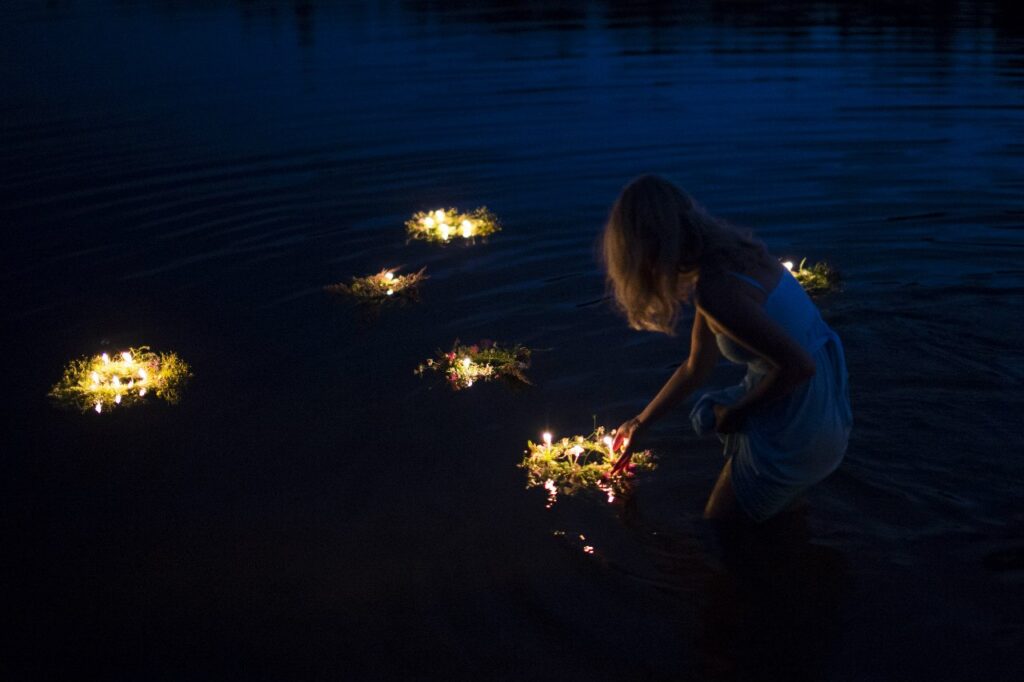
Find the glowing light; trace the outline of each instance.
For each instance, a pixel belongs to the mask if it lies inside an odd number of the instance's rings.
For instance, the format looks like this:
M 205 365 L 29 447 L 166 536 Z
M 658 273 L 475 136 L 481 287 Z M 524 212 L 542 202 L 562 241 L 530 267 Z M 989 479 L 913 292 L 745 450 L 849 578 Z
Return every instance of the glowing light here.
M 174 353 L 154 353 L 144 346 L 111 355 L 106 353 L 74 360 L 66 367 L 61 381 L 51 389 L 50 396 L 62 403 L 75 406 L 85 411 L 90 409 L 100 413 L 117 406 L 129 406 L 137 403 L 150 392 L 169 402 L 177 402 L 180 390 L 190 375 L 188 366 Z
M 527 472 L 527 487 L 545 486 L 548 480 L 552 480 L 562 494 L 571 495 L 583 490 L 596 489 L 606 493 L 610 502 L 620 495 L 627 479 L 611 476 L 616 457 L 610 448 L 614 441 L 603 427 L 598 426 L 589 436 L 574 436 L 553 442 L 549 432 L 544 432 L 538 442 L 527 441 L 527 450 L 519 466 Z M 654 459 L 649 449 L 630 453 L 630 472 L 655 469 Z
M 497 379 L 504 379 L 529 385 L 530 383 L 523 371 L 529 367 L 530 349 L 517 345 L 509 347 L 500 346 L 490 341 L 483 341 L 478 344 L 466 345 L 456 342 L 451 350 L 445 352 L 439 351 L 435 358 L 429 358 L 423 362 L 413 372 L 422 377 L 427 371 L 436 372 L 444 376 L 450 388 L 457 390 L 465 389 L 480 381 L 491 381 Z
M 484 207 L 480 207 L 469 213 L 463 213 L 454 208 L 415 213 L 406 223 L 407 233 L 411 238 L 439 242 L 447 242 L 453 237 L 458 236 L 467 240 L 477 237 L 484 237 L 500 230 L 500 225 L 496 216 Z
M 589 545 L 586 545 L 582 548 L 584 553 L 590 554 L 594 554 L 594 547 Z
M 397 294 L 404 294 L 408 297 L 415 298 L 418 285 L 427 278 L 424 268 L 419 271 L 404 275 L 395 274 L 394 269 L 385 269 L 375 274 L 361 277 L 353 277 L 350 283 L 341 283 L 324 286 L 327 292 L 348 295 L 367 303 L 379 303 Z
M 814 296 L 831 292 L 839 288 L 841 279 L 839 273 L 828 262 L 819 262 L 809 267 L 805 266 L 808 259 L 804 258 L 795 267 L 792 261 L 786 261 L 782 263 L 809 295 Z

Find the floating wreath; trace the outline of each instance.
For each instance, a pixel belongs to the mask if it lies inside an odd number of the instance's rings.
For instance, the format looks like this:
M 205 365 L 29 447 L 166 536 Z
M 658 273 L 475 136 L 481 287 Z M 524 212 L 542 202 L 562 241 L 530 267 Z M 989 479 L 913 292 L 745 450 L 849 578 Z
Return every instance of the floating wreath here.
M 795 268 L 792 261 L 784 261 L 783 265 L 789 270 L 809 295 L 814 296 L 828 293 L 837 289 L 840 282 L 839 273 L 829 264 L 825 262 L 819 262 L 810 267 L 805 267 L 806 257 Z
M 415 213 L 406 223 L 407 233 L 411 239 L 420 239 L 428 241 L 446 243 L 455 238 L 471 239 L 477 237 L 484 237 L 501 230 L 498 218 L 485 207 L 480 207 L 470 213 L 464 214 L 453 208 Z
M 420 283 L 428 278 L 424 268 L 416 272 L 405 275 L 396 274 L 396 268 L 382 270 L 378 273 L 363 277 L 353 277 L 349 284 L 341 283 L 324 286 L 324 290 L 333 293 L 348 295 L 361 301 L 379 303 L 394 298 L 415 298 Z
M 608 494 L 609 502 L 613 501 L 615 491 L 623 479 L 619 477 L 610 478 L 611 469 L 618 457 L 612 452 L 613 438 L 603 427 L 597 427 L 590 435 L 553 440 L 550 433 L 543 433 L 541 443 L 528 442 L 520 467 L 527 471 L 527 488 L 542 486 L 548 491 L 548 506 L 552 505 L 558 493 L 573 494 L 583 489 L 600 489 Z M 650 450 L 632 452 L 630 470 L 641 471 L 653 470 L 656 466 Z
M 523 372 L 529 367 L 531 350 L 518 344 L 508 348 L 504 348 L 486 340 L 477 345 L 460 345 L 457 340 L 451 350 L 446 352 L 439 351 L 435 357 L 428 359 L 416 368 L 415 374 L 421 376 L 428 371 L 441 373 L 454 391 L 472 387 L 477 381 L 488 381 L 496 379 L 507 379 L 530 385 L 531 383 Z
M 49 395 L 62 403 L 86 410 L 92 409 L 99 413 L 106 409 L 140 403 L 152 394 L 173 404 L 180 399 L 180 389 L 191 375 L 188 365 L 174 353 L 157 353 L 150 351 L 147 346 L 127 350 L 112 356 L 107 353 L 73 360 L 67 367 L 60 382 L 51 389 Z

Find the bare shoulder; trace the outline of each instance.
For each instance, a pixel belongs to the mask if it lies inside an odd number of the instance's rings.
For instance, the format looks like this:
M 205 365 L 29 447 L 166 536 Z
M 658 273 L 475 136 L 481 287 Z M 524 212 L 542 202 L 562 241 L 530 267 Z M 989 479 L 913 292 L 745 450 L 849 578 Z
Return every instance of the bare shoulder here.
M 703 272 L 698 280 L 694 293 L 694 303 L 698 310 L 708 315 L 712 318 L 719 318 L 719 313 L 726 312 L 750 300 L 743 290 L 736 285 L 737 280 L 722 272 L 709 272 L 705 274 Z

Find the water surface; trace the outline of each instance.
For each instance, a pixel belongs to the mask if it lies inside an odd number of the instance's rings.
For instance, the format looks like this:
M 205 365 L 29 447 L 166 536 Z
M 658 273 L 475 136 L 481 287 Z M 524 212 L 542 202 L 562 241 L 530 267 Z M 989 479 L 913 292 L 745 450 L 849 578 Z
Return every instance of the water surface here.
M 8 424 L 4 438 L 5 597 L 18 631 L 2 660 L 10 678 L 57 672 L 120 679 L 226 677 L 325 678 L 732 679 L 770 671 L 788 679 L 1012 679 L 1024 651 L 1024 465 L 1015 420 L 1024 408 L 1024 204 L 1024 43 L 1013 3 L 895 4 L 895 10 L 826 2 L 757 11 L 730 3 L 673 4 L 557 3 L 76 2 L 12 3 L 0 24 L 0 183 Z M 613 506 L 599 498 L 563 500 L 549 510 L 516 467 L 525 441 L 547 428 L 562 436 L 615 425 L 640 409 L 686 353 L 688 340 L 632 332 L 607 304 L 593 246 L 608 207 L 625 181 L 644 171 L 672 176 L 716 213 L 755 230 L 778 256 L 829 260 L 845 274 L 845 289 L 820 303 L 848 350 L 856 425 L 845 465 L 809 495 L 806 510 L 750 547 L 749 572 L 725 571 L 703 545 L 700 512 L 722 460 L 714 443 L 693 437 L 681 408 L 651 435 L 662 467 Z M 196 371 L 182 404 L 87 416 L 57 410 L 44 396 L 71 357 L 140 343 L 178 352 Z M 529 391 L 485 384 L 455 395 L 412 376 L 416 364 L 455 339 L 518 341 L 537 348 Z M 324 294 L 321 286 L 398 264 L 430 270 L 421 303 L 367 317 Z M 490 207 L 504 220 L 504 232 L 474 246 L 406 244 L 401 223 L 414 211 L 448 205 Z M 723 365 L 713 381 L 732 382 L 738 371 Z

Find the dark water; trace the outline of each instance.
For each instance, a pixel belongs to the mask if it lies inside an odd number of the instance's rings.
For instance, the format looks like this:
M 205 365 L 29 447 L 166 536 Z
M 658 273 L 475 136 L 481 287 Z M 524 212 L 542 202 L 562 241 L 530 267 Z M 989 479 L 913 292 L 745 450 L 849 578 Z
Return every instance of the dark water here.
M 770 11 L 739 3 L 574 3 L 54 2 L 5 3 L 0 24 L 0 209 L 7 424 L 3 441 L 4 613 L 15 634 L 4 642 L 3 678 L 206 679 L 462 679 L 1017 679 L 1024 663 L 1024 467 L 1018 422 L 1024 408 L 1024 22 L 1014 2 L 777 5 Z M 607 208 L 624 182 L 645 170 L 670 175 L 718 214 L 755 229 L 777 255 L 831 260 L 846 276 L 845 290 L 822 301 L 823 314 L 846 342 L 857 422 L 843 468 L 809 494 L 807 508 L 749 543 L 741 571 L 724 570 L 702 545 L 700 511 L 722 461 L 714 444 L 691 435 L 682 408 L 651 436 L 662 467 L 612 506 L 597 498 L 564 499 L 549 510 L 516 467 L 524 443 L 546 427 L 563 436 L 617 423 L 639 410 L 686 353 L 687 341 L 631 332 L 605 302 L 593 246 Z M 44 395 L 70 357 L 140 343 L 180 352 L 196 373 L 182 403 L 85 416 L 56 409 Z M 536 355 L 530 391 L 485 384 L 456 395 L 413 377 L 412 368 L 439 347 L 487 337 L 551 350 Z M 399 264 L 429 267 L 422 303 L 368 318 L 322 293 L 322 285 Z M 489 205 L 506 227 L 486 244 L 442 247 L 405 243 L 402 223 L 414 210 Z M 715 382 L 734 380 L 737 371 L 722 366 Z

